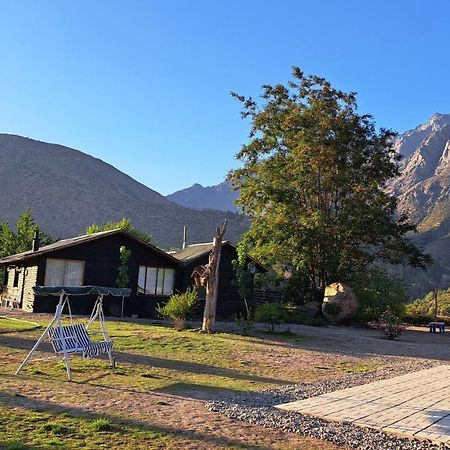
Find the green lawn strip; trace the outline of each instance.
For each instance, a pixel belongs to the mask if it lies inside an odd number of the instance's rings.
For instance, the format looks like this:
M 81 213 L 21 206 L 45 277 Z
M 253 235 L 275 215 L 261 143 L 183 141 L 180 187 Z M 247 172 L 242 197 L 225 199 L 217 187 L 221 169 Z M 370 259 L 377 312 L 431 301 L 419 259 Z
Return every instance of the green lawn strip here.
M 117 369 L 109 370 L 107 361 L 97 359 L 83 360 L 78 356 L 70 356 L 75 381 L 106 386 L 126 387 L 142 391 L 149 391 L 153 390 L 178 393 L 184 391 L 203 389 L 208 392 L 215 390 L 239 391 L 258 390 L 284 384 L 323 378 L 333 373 L 358 373 L 376 369 L 380 364 L 365 359 L 349 358 L 341 364 L 330 364 L 329 370 L 324 370 L 323 364 L 302 367 L 298 370 L 290 365 L 291 356 L 309 351 L 301 348 L 302 337 L 296 333 L 259 334 L 255 336 L 245 336 L 229 333 L 205 334 L 189 330 L 178 332 L 169 327 L 138 323 L 115 321 L 109 321 L 108 327 L 117 357 Z M 25 369 L 25 373 L 50 378 L 65 379 L 65 366 L 56 356 L 49 360 L 33 362 Z M 1 362 L 1 372 L 15 370 L 17 363 Z M 30 341 L 30 348 L 39 335 L 39 330 L 26 334 Z M 18 351 L 6 347 L 0 348 L 3 353 L 16 355 Z M 42 353 L 37 358 L 53 355 Z M 94 326 L 92 332 L 99 332 Z
M 155 367 L 119 362 L 116 369 L 109 369 L 107 361 L 98 359 L 84 360 L 79 357 L 71 357 L 71 364 L 74 381 L 94 385 L 147 392 L 152 391 L 159 391 L 169 393 L 178 393 L 201 390 L 212 393 L 216 391 L 243 391 L 263 389 L 267 387 L 272 387 L 279 383 L 272 383 L 265 378 L 232 371 L 222 375 L 220 371 L 216 373 L 201 372 L 201 368 L 189 369 L 189 365 L 183 364 L 183 371 L 176 368 L 182 362 L 170 361 L 174 368 Z M 23 372 L 26 376 L 31 375 L 42 381 L 52 379 L 64 382 L 66 378 L 65 364 L 61 361 L 44 360 L 30 363 Z M 11 372 L 15 368 L 11 366 Z
M 0 334 L 5 333 L 23 331 L 28 331 L 41 328 L 41 324 L 37 323 L 37 322 L 20 319 L 13 318 L 2 316 L 0 316 Z
M 173 438 L 169 434 L 152 427 L 131 424 L 109 417 L 75 417 L 65 413 L 53 414 L 35 411 L 17 407 L 11 408 L 0 403 L 0 448 L 9 450 L 18 449 L 68 449 L 91 448 L 117 448 L 154 449 L 163 447 Z

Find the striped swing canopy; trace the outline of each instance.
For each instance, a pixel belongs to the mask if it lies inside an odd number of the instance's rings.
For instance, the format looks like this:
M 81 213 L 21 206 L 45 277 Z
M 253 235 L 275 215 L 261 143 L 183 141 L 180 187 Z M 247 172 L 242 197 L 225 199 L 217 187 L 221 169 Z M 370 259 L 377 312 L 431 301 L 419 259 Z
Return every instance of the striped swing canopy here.
M 131 294 L 131 289 L 127 288 L 106 287 L 96 286 L 81 286 L 77 287 L 69 286 L 35 286 L 32 288 L 35 295 L 40 295 L 44 296 L 48 295 L 55 296 L 59 296 L 62 294 L 73 296 L 80 296 L 92 294 L 103 295 L 107 296 L 109 295 L 119 297 L 129 297 Z

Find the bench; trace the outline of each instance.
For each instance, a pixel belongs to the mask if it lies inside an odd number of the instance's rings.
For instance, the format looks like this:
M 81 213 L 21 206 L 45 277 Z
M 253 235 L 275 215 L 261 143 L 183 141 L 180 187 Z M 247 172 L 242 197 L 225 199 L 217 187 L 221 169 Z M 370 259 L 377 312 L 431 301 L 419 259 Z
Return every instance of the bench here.
M 4 307 L 9 308 L 16 309 L 20 308 L 20 301 L 18 297 L 10 294 L 3 294 L 1 298 L 1 306 Z
M 440 322 L 434 321 L 436 322 L 430 322 L 429 325 L 429 332 L 432 333 L 436 333 L 437 329 L 440 333 L 445 333 L 445 324 L 444 322 Z
M 99 342 L 92 342 L 84 324 L 75 324 L 73 325 L 55 326 L 49 328 L 48 333 L 55 352 L 60 354 L 69 353 L 81 353 L 84 358 L 89 358 L 112 352 L 112 341 L 107 340 Z

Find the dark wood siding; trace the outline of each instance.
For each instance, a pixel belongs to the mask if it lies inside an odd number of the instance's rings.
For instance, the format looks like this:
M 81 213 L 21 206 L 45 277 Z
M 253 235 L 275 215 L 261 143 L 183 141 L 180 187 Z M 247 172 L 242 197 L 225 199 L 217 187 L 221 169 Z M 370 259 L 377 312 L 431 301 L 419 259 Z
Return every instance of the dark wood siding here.
M 243 300 L 240 298 L 238 288 L 232 284 L 234 277 L 234 272 L 232 264 L 233 260 L 237 259 L 237 254 L 234 248 L 224 244 L 222 248 L 221 257 L 219 268 L 219 290 L 218 294 L 216 316 L 218 320 L 226 320 L 233 319 L 236 313 L 245 312 L 245 306 Z M 208 263 L 208 255 L 204 255 L 184 267 L 182 283 L 184 291 L 188 287 L 194 284 L 191 275 L 195 267 Z M 200 302 L 192 313 L 195 317 L 202 317 L 204 306 L 204 298 L 200 298 Z
M 155 251 L 140 244 L 124 235 L 117 234 L 67 248 L 56 250 L 40 256 L 38 265 L 37 284 L 43 285 L 45 280 L 45 268 L 47 258 L 78 260 L 85 261 L 83 285 L 115 286 L 120 262 L 120 247 L 123 245 L 132 252 L 129 263 L 130 285 L 132 296 L 125 299 L 124 315 L 136 314 L 143 317 L 155 317 L 155 306 L 160 302 L 166 300 L 167 296 L 147 296 L 137 295 L 138 272 L 140 265 L 174 268 L 176 272 L 175 277 L 175 289 L 180 291 L 181 271 L 176 263 Z M 73 313 L 80 314 L 90 314 L 95 298 L 84 297 L 79 299 L 72 299 L 71 304 Z M 54 312 L 58 298 L 53 297 L 37 297 L 35 301 L 34 312 Z M 105 313 L 116 315 L 120 310 L 122 299 L 107 296 L 104 300 Z

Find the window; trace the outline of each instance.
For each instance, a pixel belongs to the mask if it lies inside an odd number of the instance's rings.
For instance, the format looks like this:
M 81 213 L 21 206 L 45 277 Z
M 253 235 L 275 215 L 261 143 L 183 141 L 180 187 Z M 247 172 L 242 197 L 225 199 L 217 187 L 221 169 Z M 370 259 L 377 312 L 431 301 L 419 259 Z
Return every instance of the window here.
M 84 261 L 54 259 L 47 259 L 45 275 L 45 286 L 83 286 L 84 268 Z
M 17 288 L 19 285 L 19 280 L 20 270 L 16 269 L 14 271 L 13 288 Z
M 151 267 L 139 266 L 138 289 L 138 294 L 149 295 L 171 295 L 174 286 L 175 270 L 170 268 Z

